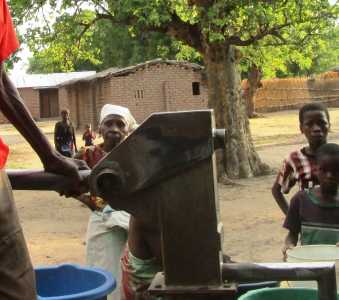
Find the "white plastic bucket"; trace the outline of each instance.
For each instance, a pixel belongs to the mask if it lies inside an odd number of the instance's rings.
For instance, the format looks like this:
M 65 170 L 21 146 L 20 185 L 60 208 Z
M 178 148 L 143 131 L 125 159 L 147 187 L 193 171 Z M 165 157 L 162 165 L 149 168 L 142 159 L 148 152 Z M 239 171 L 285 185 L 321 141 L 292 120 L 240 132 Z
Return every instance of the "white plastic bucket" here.
M 302 263 L 313 262 L 335 262 L 336 266 L 336 274 L 337 286 L 339 283 L 339 247 L 332 245 L 306 245 L 304 246 L 298 246 L 294 248 L 287 251 L 287 262 L 295 263 L 299 263 L 304 262 Z M 293 287 L 317 288 L 317 284 L 316 281 L 292 281 L 288 283 Z M 337 289 L 339 291 L 339 285 Z

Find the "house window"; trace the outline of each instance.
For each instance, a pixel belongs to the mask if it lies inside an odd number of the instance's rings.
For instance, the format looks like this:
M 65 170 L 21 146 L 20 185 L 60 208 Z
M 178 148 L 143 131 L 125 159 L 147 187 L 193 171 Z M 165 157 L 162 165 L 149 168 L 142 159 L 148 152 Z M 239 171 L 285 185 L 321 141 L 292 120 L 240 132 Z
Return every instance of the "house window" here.
M 144 91 L 142 90 L 135 90 L 134 95 L 136 99 L 140 99 L 144 98 Z
M 200 95 L 200 83 L 198 82 L 192 82 L 192 94 L 195 95 Z

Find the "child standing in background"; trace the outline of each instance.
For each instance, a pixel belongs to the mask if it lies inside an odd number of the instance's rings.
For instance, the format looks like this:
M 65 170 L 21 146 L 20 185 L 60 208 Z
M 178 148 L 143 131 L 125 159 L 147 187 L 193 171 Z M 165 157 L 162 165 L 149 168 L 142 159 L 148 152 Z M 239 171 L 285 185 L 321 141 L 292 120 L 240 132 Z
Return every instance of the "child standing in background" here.
M 330 120 L 328 111 L 326 107 L 319 103 L 308 103 L 299 109 L 299 125 L 301 133 L 307 138 L 308 145 L 298 150 L 291 152 L 288 157 L 284 160 L 283 167 L 279 172 L 275 182 L 272 188 L 272 193 L 277 203 L 282 211 L 286 215 L 288 211 L 288 203 L 283 194 L 287 194 L 297 182 L 299 186 L 299 190 L 307 190 L 319 184 L 318 179 L 315 174 L 316 164 L 315 154 L 318 148 L 327 142 L 327 137 L 330 127 Z
M 286 258 L 286 251 L 297 245 L 298 239 L 302 245 L 325 244 L 331 244 L 336 245 L 339 241 L 339 145 L 329 143 L 321 146 L 317 151 L 316 158 L 317 162 L 316 173 L 320 186 L 309 190 L 300 191 L 291 199 L 291 203 L 285 221 L 283 225 L 288 231 L 283 249 L 284 258 Z
M 85 127 L 85 132 L 83 134 L 82 138 L 85 142 L 85 146 L 91 146 L 93 145 L 93 141 L 96 137 L 94 132 L 92 132 L 91 125 L 92 124 L 86 124 Z

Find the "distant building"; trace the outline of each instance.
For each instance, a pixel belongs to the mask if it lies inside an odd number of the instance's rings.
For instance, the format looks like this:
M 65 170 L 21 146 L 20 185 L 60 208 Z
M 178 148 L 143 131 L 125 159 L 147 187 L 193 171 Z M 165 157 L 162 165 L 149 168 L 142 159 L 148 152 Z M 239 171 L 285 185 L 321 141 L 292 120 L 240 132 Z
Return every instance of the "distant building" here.
M 58 117 L 61 109 L 68 108 L 71 113 L 71 119 L 76 128 L 83 129 L 85 124 L 91 123 L 94 129 L 98 124 L 98 115 L 103 105 L 109 103 L 125 106 L 129 108 L 139 123 L 154 112 L 204 109 L 208 107 L 208 96 L 207 79 L 203 67 L 197 64 L 183 61 L 157 59 L 124 68 L 111 68 L 98 73 L 94 71 L 82 72 L 24 75 L 20 77 L 11 77 L 35 120 Z M 308 78 L 293 78 L 262 80 L 262 87 L 257 90 L 254 100 L 255 110 L 259 112 L 264 112 L 295 109 L 306 103 L 319 101 L 331 107 L 339 107 L 339 67 L 333 67 L 327 72 Z M 0 112 L 0 123 L 8 122 Z M 246 82 L 242 82 L 244 87 Z
M 65 90 L 58 87 L 60 83 L 73 79 L 77 79 L 89 76 L 95 74 L 95 71 L 91 71 L 87 72 L 54 73 L 48 74 L 25 74 L 21 76 L 9 76 L 17 88 L 20 94 L 35 120 L 40 120 L 46 118 L 53 118 L 58 117 L 61 109 L 68 108 L 67 96 Z M 0 123 L 5 123 L 9 121 L 1 114 L 0 117 Z
M 88 77 L 76 79 L 61 83 L 59 86 L 61 90 L 66 90 L 72 120 L 77 128 L 83 128 L 85 124 L 90 123 L 95 127 L 98 125 L 98 115 L 103 105 L 109 103 L 128 107 L 138 122 L 142 122 L 146 118 L 152 113 L 164 111 L 174 111 L 198 109 L 206 108 L 208 103 L 206 80 L 204 80 L 203 67 L 193 63 L 157 59 L 129 67 L 120 69 L 112 68 Z

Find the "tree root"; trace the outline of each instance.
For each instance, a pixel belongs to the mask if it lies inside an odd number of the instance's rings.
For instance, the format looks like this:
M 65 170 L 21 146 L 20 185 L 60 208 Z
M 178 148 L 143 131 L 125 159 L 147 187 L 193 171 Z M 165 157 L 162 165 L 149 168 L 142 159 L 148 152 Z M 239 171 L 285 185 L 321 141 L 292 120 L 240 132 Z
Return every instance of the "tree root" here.
M 254 112 L 250 115 L 248 115 L 248 118 L 252 119 L 257 118 L 264 118 L 266 117 L 262 114 L 255 112 Z
M 241 186 L 241 184 L 237 183 L 232 180 L 225 174 L 221 175 L 218 179 L 218 183 L 220 183 L 224 185 L 231 186 Z
M 256 171 L 254 175 L 256 176 L 260 176 L 271 175 L 275 173 L 275 172 L 268 164 L 261 162 L 260 162 L 259 166 Z

